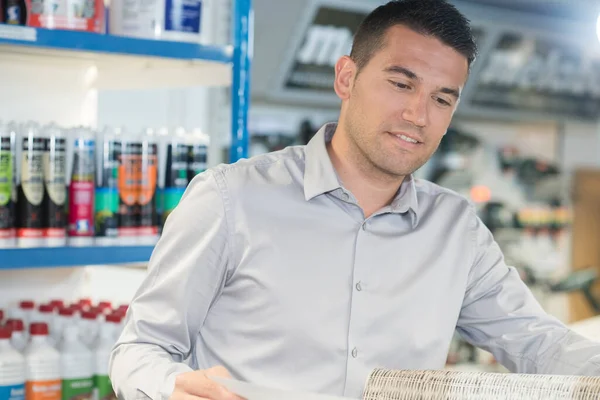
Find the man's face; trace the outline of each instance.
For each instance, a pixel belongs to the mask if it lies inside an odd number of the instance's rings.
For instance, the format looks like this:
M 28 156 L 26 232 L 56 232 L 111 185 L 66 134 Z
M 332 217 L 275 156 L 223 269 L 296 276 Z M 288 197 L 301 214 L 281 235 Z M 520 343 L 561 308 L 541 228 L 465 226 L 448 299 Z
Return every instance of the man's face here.
M 387 32 L 384 47 L 376 53 L 356 76 L 356 65 L 350 60 L 340 60 L 336 69 L 336 91 L 344 101 L 342 119 L 355 157 L 361 158 L 354 161 L 366 163 L 387 175 L 399 177 L 409 175 L 422 166 L 436 150 L 450 123 L 457 106 L 460 93 L 468 77 L 468 62 L 464 56 L 434 38 L 421 35 L 402 25 L 391 27 Z M 343 88 L 346 72 L 348 86 Z

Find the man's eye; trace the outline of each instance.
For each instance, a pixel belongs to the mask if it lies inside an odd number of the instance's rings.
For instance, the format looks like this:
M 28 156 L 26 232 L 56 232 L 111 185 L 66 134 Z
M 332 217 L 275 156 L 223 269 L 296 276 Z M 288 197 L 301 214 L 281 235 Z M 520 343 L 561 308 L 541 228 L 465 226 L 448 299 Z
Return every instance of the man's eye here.
M 437 99 L 436 97 L 436 100 L 440 105 L 445 106 L 450 106 L 451 104 L 447 101 L 443 99 L 438 97 Z
M 410 89 L 410 86 L 406 84 L 398 82 L 390 81 L 393 85 L 401 89 Z

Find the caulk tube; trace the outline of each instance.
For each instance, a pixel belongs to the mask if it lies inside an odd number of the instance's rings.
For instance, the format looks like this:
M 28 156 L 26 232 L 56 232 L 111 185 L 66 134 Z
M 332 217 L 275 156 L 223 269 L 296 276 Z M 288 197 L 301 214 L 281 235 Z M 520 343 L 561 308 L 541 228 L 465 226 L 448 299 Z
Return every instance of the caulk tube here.
M 188 135 L 188 147 L 189 151 L 188 158 L 188 180 L 190 183 L 196 175 L 203 172 L 207 169 L 208 147 L 210 143 L 210 138 L 199 130 L 194 130 L 191 135 Z
M 133 134 L 128 131 L 123 131 L 121 137 L 121 154 L 119 159 L 118 180 L 118 192 L 119 196 L 118 217 L 119 222 L 118 229 L 119 244 L 126 245 L 136 244 L 139 233 L 140 221 L 140 208 L 138 202 L 139 191 L 141 178 L 141 164 L 142 144 L 138 135 Z
M 140 182 L 138 194 L 138 202 L 140 210 L 140 223 L 138 239 L 138 244 L 155 244 L 158 239 L 158 224 L 156 200 L 158 173 L 158 143 L 156 135 L 152 129 L 146 129 L 141 136 L 142 150 L 140 168 L 141 166 Z
M 175 209 L 183 195 L 188 184 L 188 154 L 189 150 L 187 142 L 186 131 L 182 128 L 178 128 L 167 137 L 166 156 L 164 159 L 159 159 L 160 165 L 160 171 L 163 175 L 163 185 L 164 189 L 163 202 L 163 214 L 160 223 L 163 226 L 170 213 Z
M 168 128 L 164 127 L 159 129 L 157 133 L 158 149 L 158 170 L 157 189 L 156 200 L 157 218 L 159 230 L 159 236 L 162 231 L 162 224 L 164 213 L 164 201 L 165 183 L 166 165 L 168 157 L 168 147 L 170 143 L 170 132 Z
M 44 238 L 45 236 L 47 246 L 66 246 L 66 222 L 65 203 L 67 194 L 66 189 L 66 136 L 63 130 L 56 125 L 50 124 L 44 128 L 45 146 L 43 160 L 45 195 L 43 205 L 44 208 L 45 224 Z
M 95 135 L 90 129 L 79 127 L 72 130 L 69 134 L 69 157 L 68 161 L 69 209 L 68 225 L 69 245 L 76 246 L 88 246 L 93 244 L 94 228 L 94 189 L 95 167 Z
M 15 216 L 16 211 L 15 164 L 16 151 L 15 147 L 16 143 L 16 131 L 11 129 L 9 125 L 0 123 L 0 248 L 14 247 L 16 243 Z
M 121 154 L 121 128 L 106 128 L 97 134 L 96 169 L 95 212 L 95 224 L 96 244 L 105 245 L 113 245 L 117 243 L 118 239 L 118 219 L 119 197 L 118 187 L 119 169 L 119 161 Z
M 45 194 L 43 171 L 43 156 L 45 145 L 45 139 L 40 131 L 39 125 L 33 122 L 28 122 L 22 126 L 17 144 L 18 172 L 17 228 L 18 247 L 39 247 L 44 245 L 45 241 L 43 236 L 45 227 L 45 217 L 43 211 L 43 202 Z

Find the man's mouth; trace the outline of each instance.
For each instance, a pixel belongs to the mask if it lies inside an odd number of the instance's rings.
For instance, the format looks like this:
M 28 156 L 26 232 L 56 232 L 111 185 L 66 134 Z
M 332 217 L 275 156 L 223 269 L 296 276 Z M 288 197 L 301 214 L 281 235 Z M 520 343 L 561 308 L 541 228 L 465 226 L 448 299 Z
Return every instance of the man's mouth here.
M 416 138 L 412 136 L 410 136 L 404 133 L 389 133 L 393 136 L 407 143 L 414 144 L 414 145 L 421 144 L 422 144 L 422 142 Z

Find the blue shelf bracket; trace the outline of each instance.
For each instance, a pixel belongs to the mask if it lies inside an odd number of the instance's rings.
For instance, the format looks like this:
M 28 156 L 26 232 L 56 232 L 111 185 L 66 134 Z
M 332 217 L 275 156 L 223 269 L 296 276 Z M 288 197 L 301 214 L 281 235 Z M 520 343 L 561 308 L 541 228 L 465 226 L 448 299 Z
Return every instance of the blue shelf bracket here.
M 254 27 L 254 17 L 252 7 L 252 0 L 234 0 L 233 31 L 233 62 L 232 71 L 233 75 L 231 88 L 232 138 L 230 153 L 230 162 L 234 163 L 240 159 L 248 157 L 249 142 L 248 121 L 248 111 L 250 104 L 250 81 L 251 65 L 253 53 Z

